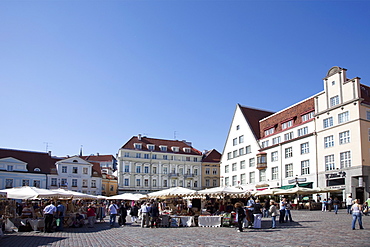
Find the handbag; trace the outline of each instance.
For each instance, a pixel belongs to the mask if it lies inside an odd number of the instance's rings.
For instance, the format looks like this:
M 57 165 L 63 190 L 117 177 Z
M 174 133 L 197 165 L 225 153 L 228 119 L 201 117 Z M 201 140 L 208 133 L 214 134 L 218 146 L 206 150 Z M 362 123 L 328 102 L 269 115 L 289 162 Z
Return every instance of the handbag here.
M 60 218 L 56 219 L 56 226 L 60 226 L 60 219 L 58 219 Z

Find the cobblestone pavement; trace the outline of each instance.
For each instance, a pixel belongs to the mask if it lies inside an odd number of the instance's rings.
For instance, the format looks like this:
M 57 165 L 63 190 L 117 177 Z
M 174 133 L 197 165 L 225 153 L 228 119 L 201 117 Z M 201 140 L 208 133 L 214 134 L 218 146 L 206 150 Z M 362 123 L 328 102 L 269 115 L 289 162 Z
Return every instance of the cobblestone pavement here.
M 34 232 L 12 233 L 6 233 L 0 241 L 0 246 L 90 246 L 203 246 L 323 246 L 370 246 L 370 216 L 363 216 L 363 220 L 364 230 L 360 230 L 357 223 L 355 231 L 351 229 L 352 216 L 346 214 L 345 210 L 340 210 L 338 214 L 331 212 L 312 211 L 300 210 L 292 210 L 292 214 L 294 222 L 285 223 L 278 225 L 276 229 L 270 229 L 271 222 L 271 218 L 263 218 L 262 225 L 263 229 L 247 229 L 243 232 L 239 233 L 233 228 L 229 227 L 211 228 L 194 227 L 186 228 L 182 227 L 178 228 L 141 228 L 138 223 L 130 224 L 124 227 L 110 228 L 108 223 L 97 223 L 94 228 L 69 228 L 62 232 L 48 233 Z

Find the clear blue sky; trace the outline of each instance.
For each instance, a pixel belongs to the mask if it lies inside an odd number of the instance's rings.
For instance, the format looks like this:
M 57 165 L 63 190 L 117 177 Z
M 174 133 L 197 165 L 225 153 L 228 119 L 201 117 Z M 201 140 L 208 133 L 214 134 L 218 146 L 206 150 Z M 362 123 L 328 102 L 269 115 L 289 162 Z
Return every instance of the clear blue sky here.
M 0 1 L 0 107 L 1 111 L 0 130 L 0 147 L 36 151 L 46 151 L 46 141 L 54 155 L 62 156 L 78 154 L 82 144 L 85 156 L 93 153 L 114 154 L 131 137 L 140 133 L 155 138 L 187 140 L 193 142 L 194 147 L 200 150 L 215 148 L 222 152 L 236 104 L 277 111 L 298 102 L 323 90 L 322 79 L 333 65 L 348 68 L 348 78 L 361 77 L 364 84 L 370 85 L 370 1 L 145 1 L 72 1 Z

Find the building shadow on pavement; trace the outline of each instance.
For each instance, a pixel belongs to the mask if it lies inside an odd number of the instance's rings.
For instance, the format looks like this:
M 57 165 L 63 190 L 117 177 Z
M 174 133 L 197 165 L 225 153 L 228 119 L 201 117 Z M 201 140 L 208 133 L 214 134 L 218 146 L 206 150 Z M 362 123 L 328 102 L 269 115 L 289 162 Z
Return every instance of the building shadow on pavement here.
M 65 237 L 39 236 L 40 235 L 34 236 L 27 236 L 17 235 L 5 234 L 4 237 L 0 239 L 1 245 L 2 246 L 37 246 L 52 245 L 52 243 L 60 241 L 66 239 Z

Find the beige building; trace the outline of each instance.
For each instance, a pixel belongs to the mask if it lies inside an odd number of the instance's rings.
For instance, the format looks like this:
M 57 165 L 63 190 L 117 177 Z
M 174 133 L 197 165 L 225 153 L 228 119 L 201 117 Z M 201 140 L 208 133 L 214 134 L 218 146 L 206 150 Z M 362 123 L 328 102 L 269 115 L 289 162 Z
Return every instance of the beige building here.
M 221 155 L 217 150 L 213 149 L 212 150 L 204 152 L 202 162 L 202 171 L 201 169 L 202 175 L 201 173 L 202 180 L 201 184 L 202 189 L 216 187 L 220 186 L 220 163 Z

